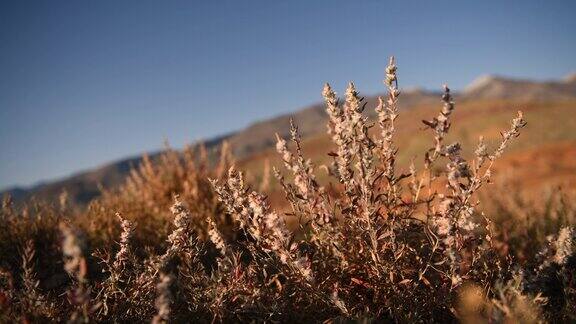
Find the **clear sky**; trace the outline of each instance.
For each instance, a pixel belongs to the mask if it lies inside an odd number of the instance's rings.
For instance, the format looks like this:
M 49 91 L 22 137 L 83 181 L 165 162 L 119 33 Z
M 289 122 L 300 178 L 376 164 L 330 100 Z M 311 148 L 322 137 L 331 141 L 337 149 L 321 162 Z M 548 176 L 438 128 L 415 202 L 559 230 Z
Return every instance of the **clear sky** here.
M 481 74 L 492 73 L 515 77 L 542 79 L 560 78 L 576 70 L 576 1 L 429 1 L 272 1 L 174 1 L 78 1 L 54 1 L 2 0 L 0 4 L 0 188 L 15 185 L 27 185 L 64 176 L 120 158 L 160 148 L 165 138 L 175 147 L 244 127 L 253 121 L 292 111 L 320 100 L 321 85 L 328 80 L 341 92 L 348 80 L 354 80 L 362 93 L 373 94 L 383 90 L 381 82 L 388 55 L 397 55 L 401 86 L 419 86 L 437 90 L 444 81 L 458 90 Z

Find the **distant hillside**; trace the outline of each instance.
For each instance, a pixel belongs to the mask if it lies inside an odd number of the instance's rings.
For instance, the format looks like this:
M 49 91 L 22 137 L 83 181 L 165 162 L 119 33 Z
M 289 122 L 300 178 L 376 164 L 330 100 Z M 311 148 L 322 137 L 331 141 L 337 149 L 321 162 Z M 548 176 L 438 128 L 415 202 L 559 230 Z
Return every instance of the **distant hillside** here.
M 319 103 L 292 113 L 256 123 L 243 130 L 205 142 L 206 146 L 212 150 L 217 149 L 223 140 L 227 140 L 230 144 L 237 159 L 244 159 L 271 148 L 274 143 L 274 132 L 284 136 L 288 135 L 289 118 L 294 118 L 303 136 L 309 138 L 325 132 L 326 118 L 323 105 Z M 492 76 L 485 76 L 476 80 L 456 96 L 458 102 L 469 102 L 492 100 L 512 100 L 516 102 L 550 102 L 576 99 L 576 75 L 571 75 L 562 81 L 540 82 L 510 79 Z M 12 195 L 15 200 L 24 200 L 33 196 L 42 199 L 55 199 L 63 190 L 67 191 L 71 200 L 80 204 L 85 204 L 100 194 L 100 187 L 111 188 L 122 182 L 131 167 L 136 166 L 141 162 L 141 157 L 134 157 L 111 163 L 96 169 L 73 175 L 63 180 L 41 184 L 30 188 L 13 188 L 4 192 Z M 415 107 L 439 107 L 439 94 L 420 90 L 411 90 L 402 93 L 399 108 L 405 111 Z M 377 96 L 365 97 L 368 103 L 367 107 L 374 108 Z M 158 152 L 149 154 L 153 160 L 159 153 Z M 374 113 L 372 109 L 368 109 L 367 114 Z
M 576 75 L 573 74 L 561 81 L 539 82 L 524 80 L 508 79 L 501 77 L 487 75 L 477 79 L 464 89 L 461 96 L 467 100 L 486 99 L 510 99 L 526 101 L 539 101 L 564 100 L 574 98 L 576 91 Z

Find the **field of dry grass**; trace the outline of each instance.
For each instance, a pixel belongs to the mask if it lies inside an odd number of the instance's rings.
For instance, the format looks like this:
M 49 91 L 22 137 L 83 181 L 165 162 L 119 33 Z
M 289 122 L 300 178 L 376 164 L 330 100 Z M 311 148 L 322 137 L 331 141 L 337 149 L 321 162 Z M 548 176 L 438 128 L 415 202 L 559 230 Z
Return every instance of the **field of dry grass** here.
M 217 164 L 211 163 L 202 147 L 189 148 L 181 154 L 169 149 L 154 164 L 147 158 L 119 188 L 110 189 L 84 209 L 73 208 L 63 194 L 59 203 L 31 202 L 18 207 L 5 197 L 0 214 L 0 321 L 5 322 L 196 322 L 485 322 L 510 323 L 567 322 L 576 321 L 576 208 L 574 200 L 576 137 L 573 101 L 526 103 L 502 101 L 478 101 L 455 104 L 447 87 L 435 107 L 426 106 L 399 112 L 396 67 L 391 59 L 385 79 L 387 94 L 376 108 L 376 121 L 362 117 L 362 99 L 352 84 L 346 89 L 344 102 L 339 102 L 329 85 L 324 90 L 329 134 L 301 140 L 297 125 L 290 126 L 290 138 L 277 137 L 276 152 L 268 151 L 236 163 L 225 146 Z

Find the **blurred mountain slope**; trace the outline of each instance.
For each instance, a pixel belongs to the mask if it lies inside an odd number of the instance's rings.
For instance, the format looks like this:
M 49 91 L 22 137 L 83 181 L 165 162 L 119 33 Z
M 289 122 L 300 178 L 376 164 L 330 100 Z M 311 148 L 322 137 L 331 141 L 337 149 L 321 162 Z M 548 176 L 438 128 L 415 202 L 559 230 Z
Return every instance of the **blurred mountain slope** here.
M 476 139 L 480 130 L 495 138 L 498 134 L 498 130 L 507 128 L 505 122 L 512 117 L 517 109 L 525 110 L 527 118 L 530 124 L 515 150 L 525 149 L 537 153 L 540 147 L 550 149 L 550 144 L 564 143 L 562 147 L 566 150 L 566 144 L 571 150 L 576 143 L 576 74 L 572 74 L 562 80 L 543 82 L 511 79 L 493 76 L 484 76 L 477 79 L 460 93 L 456 94 L 457 110 L 452 135 L 472 144 Z M 242 130 L 212 140 L 205 143 L 209 151 L 215 152 L 225 140 L 229 142 L 237 159 L 245 165 L 261 169 L 262 156 L 267 158 L 274 145 L 275 133 L 285 137 L 288 135 L 290 117 L 294 119 L 307 143 L 307 150 L 312 152 L 313 158 L 325 161 L 325 157 L 314 156 L 316 149 L 323 152 L 330 143 L 325 135 L 326 128 L 326 117 L 323 104 L 319 103 L 289 114 L 258 122 Z M 3 192 L 11 195 L 15 200 L 20 201 L 33 197 L 40 199 L 54 200 L 65 190 L 71 201 L 81 205 L 85 204 L 100 194 L 100 188 L 112 188 L 121 183 L 131 168 L 139 165 L 142 157 L 133 157 L 111 163 L 99 168 L 76 174 L 61 180 L 39 184 L 30 188 L 13 188 Z M 436 113 L 440 106 L 440 94 L 417 89 L 404 91 L 400 97 L 401 121 L 398 127 L 399 146 L 408 149 L 402 153 L 400 158 L 405 161 L 426 147 L 427 142 L 413 139 L 420 126 L 420 119 L 428 119 Z M 368 96 L 365 113 L 373 117 L 377 96 Z M 159 152 L 148 154 L 153 160 L 158 156 Z M 530 137 L 527 143 L 526 137 Z

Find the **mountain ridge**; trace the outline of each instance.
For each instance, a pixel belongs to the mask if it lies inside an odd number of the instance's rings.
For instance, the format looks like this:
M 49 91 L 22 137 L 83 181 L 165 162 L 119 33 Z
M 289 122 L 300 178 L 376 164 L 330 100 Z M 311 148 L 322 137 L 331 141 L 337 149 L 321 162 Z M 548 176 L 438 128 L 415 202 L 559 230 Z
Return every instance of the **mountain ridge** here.
M 323 103 L 316 103 L 287 114 L 255 122 L 247 127 L 212 139 L 204 143 L 209 150 L 215 151 L 224 140 L 228 141 L 234 154 L 239 160 L 269 148 L 274 145 L 274 132 L 282 136 L 287 136 L 289 131 L 289 121 L 292 117 L 297 124 L 303 137 L 311 136 L 325 131 L 326 117 Z M 69 193 L 71 200 L 84 205 L 100 194 L 101 187 L 110 188 L 119 185 L 132 167 L 137 167 L 141 161 L 141 157 L 132 156 L 108 163 L 100 167 L 79 172 L 58 180 L 44 182 L 28 187 L 13 187 L 0 192 L 2 196 L 9 194 L 17 201 L 25 200 L 33 196 L 42 199 L 52 200 L 65 190 Z M 483 75 L 478 78 L 460 92 L 455 94 L 456 101 L 469 101 L 491 99 L 501 99 L 523 101 L 567 100 L 576 98 L 576 74 L 572 73 L 562 80 L 544 81 L 540 82 L 531 80 L 507 78 L 495 75 Z M 423 90 L 419 88 L 403 90 L 399 105 L 400 110 L 409 109 L 415 106 L 432 105 L 439 105 L 440 95 L 436 92 Z M 377 101 L 377 96 L 366 96 L 367 107 L 374 107 Z M 153 159 L 157 157 L 163 151 L 158 151 L 147 154 Z M 373 118 L 375 111 L 368 110 L 368 116 Z
M 526 79 L 507 78 L 502 76 L 486 74 L 477 78 L 462 91 L 460 95 L 468 100 L 473 99 L 519 99 L 529 101 L 537 101 L 548 100 L 547 98 L 552 97 L 556 100 L 572 99 L 575 95 L 576 89 L 576 74 L 570 74 L 561 80 L 537 81 Z

